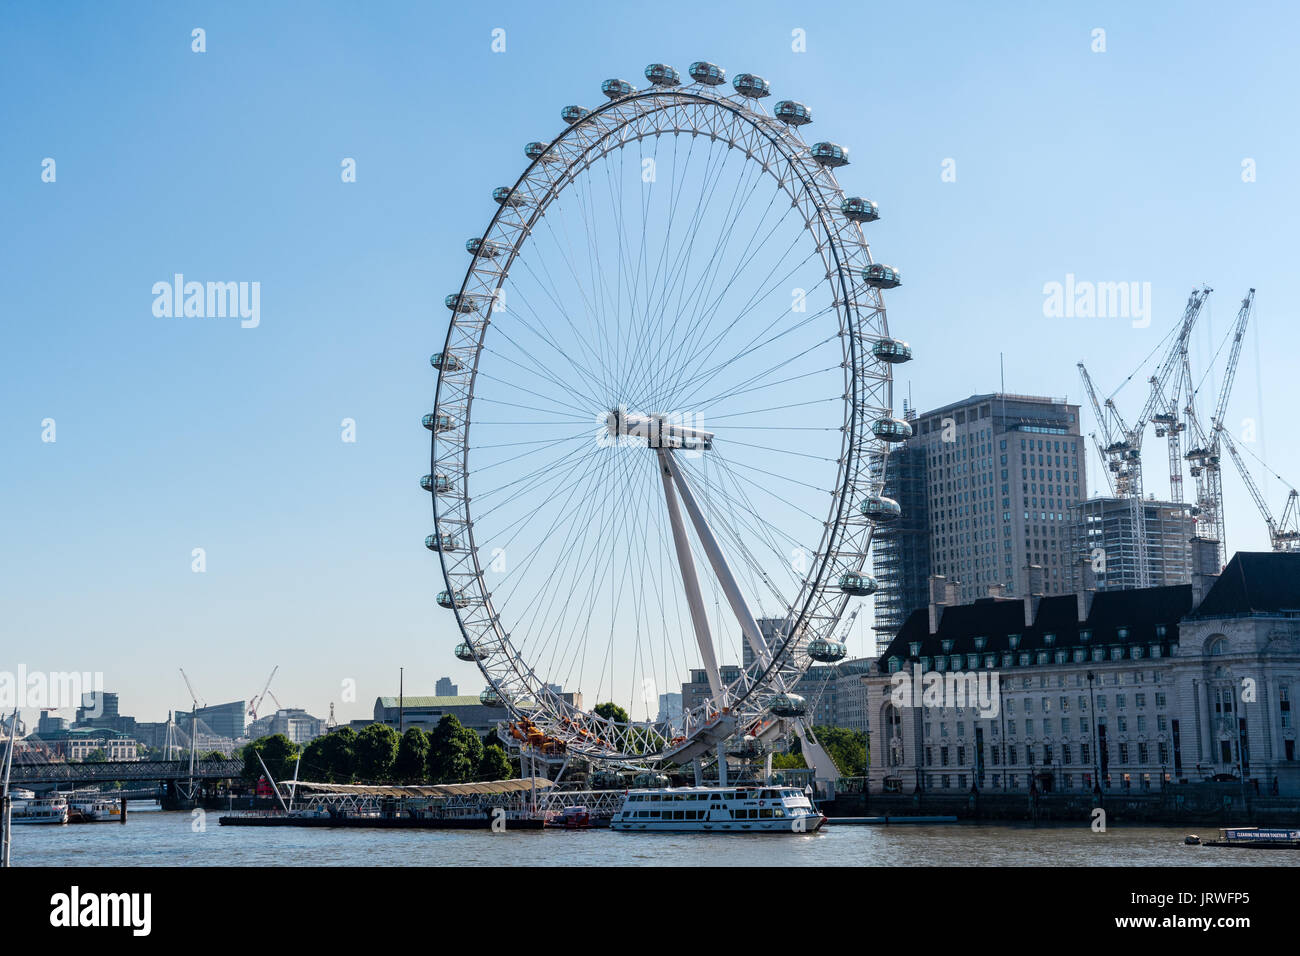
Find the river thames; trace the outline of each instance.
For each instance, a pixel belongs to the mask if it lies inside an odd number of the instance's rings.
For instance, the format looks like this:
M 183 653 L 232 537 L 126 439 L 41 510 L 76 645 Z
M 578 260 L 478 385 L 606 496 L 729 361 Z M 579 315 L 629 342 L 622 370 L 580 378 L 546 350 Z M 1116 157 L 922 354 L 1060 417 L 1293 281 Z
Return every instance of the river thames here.
M 16 827 L 11 855 L 14 866 L 332 866 L 475 866 L 618 866 L 826 866 L 864 865 L 885 866 L 1300 866 L 1300 851 L 1186 847 L 1182 841 L 1189 831 L 1208 839 L 1217 835 L 1215 828 L 1115 827 L 1098 834 L 1086 826 L 981 825 L 889 826 L 828 826 L 818 835 L 625 834 L 608 831 L 466 831 L 220 827 L 217 812 L 208 812 L 200 828 L 188 812 L 161 812 L 144 803 L 132 806 L 128 823 Z

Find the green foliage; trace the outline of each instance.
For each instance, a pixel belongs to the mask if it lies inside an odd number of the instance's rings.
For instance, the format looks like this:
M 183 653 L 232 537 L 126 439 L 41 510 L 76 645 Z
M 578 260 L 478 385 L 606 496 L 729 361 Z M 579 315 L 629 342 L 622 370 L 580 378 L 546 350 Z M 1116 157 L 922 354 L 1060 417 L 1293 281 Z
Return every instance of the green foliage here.
M 629 722 L 629 716 L 626 710 L 612 702 L 598 703 L 592 712 L 603 718 L 625 723 Z
M 303 753 L 303 774 L 306 778 L 321 782 L 350 783 L 355 779 L 357 762 L 356 749 L 357 733 L 348 727 L 344 727 L 311 741 Z
M 199 759 L 205 761 L 224 761 L 229 759 L 224 753 L 218 750 L 212 750 L 198 758 Z
M 85 763 L 102 763 L 107 761 L 106 754 L 102 748 L 98 748 L 86 755 L 82 762 Z
M 867 771 L 867 735 L 863 732 L 840 727 L 815 726 L 812 731 L 835 762 L 842 776 L 847 777 L 865 776 Z
M 368 782 L 377 783 L 391 780 L 398 751 L 400 738 L 396 730 L 386 724 L 372 723 L 361 731 L 356 738 L 354 748 L 356 756 L 356 773 L 359 778 Z
M 472 757 L 470 737 L 478 744 L 478 755 L 482 756 L 482 743 L 474 732 L 466 729 L 454 715 L 444 715 L 429 736 L 430 740 L 428 763 L 430 779 L 435 783 L 454 783 L 472 780 L 476 769 L 476 763 Z
M 300 748 L 289 740 L 282 733 L 258 739 L 243 748 L 244 769 L 242 775 L 247 780 L 254 781 L 263 774 L 258 758 L 259 753 L 271 775 L 277 783 L 292 778 L 295 764 L 300 754 Z
M 424 781 L 428 775 L 429 737 L 420 729 L 413 727 L 405 732 L 400 740 L 393 772 L 396 779 L 402 782 L 415 783 Z
M 478 768 L 478 777 L 482 780 L 501 780 L 510 779 L 513 775 L 511 764 L 503 747 L 498 744 L 493 744 L 484 748 L 484 754 Z
M 802 753 L 793 752 L 779 753 L 773 754 L 772 765 L 774 770 L 805 769 L 806 765 Z

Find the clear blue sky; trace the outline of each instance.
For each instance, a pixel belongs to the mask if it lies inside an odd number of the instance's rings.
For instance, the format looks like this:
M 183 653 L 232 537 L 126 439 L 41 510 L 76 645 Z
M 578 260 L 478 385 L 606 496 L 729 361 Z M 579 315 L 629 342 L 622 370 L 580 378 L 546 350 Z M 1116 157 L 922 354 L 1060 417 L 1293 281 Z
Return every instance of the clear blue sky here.
M 103 670 L 127 713 L 151 720 L 189 702 L 176 668 L 183 665 L 209 704 L 253 695 L 275 663 L 278 700 L 323 715 L 334 699 L 341 719 L 366 716 L 376 695 L 396 693 L 398 666 L 406 666 L 408 693 L 427 693 L 444 673 L 475 694 L 483 680 L 451 656 L 454 623 L 431 602 L 441 583 L 422 542 L 431 522 L 418 479 L 427 469 L 428 354 L 440 346 L 448 317 L 441 300 L 464 276 L 464 239 L 480 233 L 494 209 L 489 193 L 522 171 L 522 143 L 555 135 L 562 105 L 599 102 L 599 82 L 614 75 L 637 82 L 651 60 L 686 66 L 701 58 L 768 77 L 776 97 L 800 98 L 815 110 L 814 134 L 852 147 L 845 187 L 879 201 L 883 218 L 869 228 L 874 256 L 902 268 L 906 285 L 889 296 L 891 327 L 917 350 L 898 387 L 923 409 L 997 387 L 1001 351 L 1010 391 L 1081 397 L 1074 362 L 1083 358 L 1103 386 L 1118 384 L 1176 320 L 1191 287 L 1204 281 L 1218 290 L 1197 350 L 1222 335 L 1249 285 L 1258 288 L 1256 317 L 1228 421 L 1259 420 L 1261 452 L 1278 472 L 1300 482 L 1292 412 L 1300 401 L 1294 297 L 1294 211 L 1300 204 L 1300 142 L 1294 118 L 1296 9 L 1292 4 L 848 4 L 695 5 L 688 16 L 640 5 L 8 4 L 0 14 L 0 253 L 0 364 L 0 669 Z M 1120 319 L 1044 319 L 1042 286 L 1070 274 L 1089 280 L 1151 282 L 1155 320 L 1143 331 Z M 261 324 L 154 317 L 152 285 L 179 272 L 193 279 L 261 282 Z M 1264 526 L 1232 473 L 1227 475 L 1229 543 L 1235 548 L 1265 548 Z M 357 681 L 357 703 L 339 702 L 340 681 Z M 343 158 L 356 158 L 357 183 L 339 181 Z M 207 53 L 191 53 L 192 28 L 206 29 Z M 207 573 L 191 573 L 193 548 L 206 548 Z M 1242 159 L 1255 159 L 1259 181 L 1242 183 Z M 791 52 L 792 29 L 806 30 L 807 53 Z M 506 53 L 490 51 L 494 27 L 506 29 Z M 340 441 L 342 419 L 356 420 L 356 443 Z M 57 442 L 40 441 L 44 418 L 57 421 Z M 56 160 L 57 182 L 40 181 L 44 158 Z M 1091 52 L 1096 27 L 1106 29 L 1106 53 Z M 955 159 L 957 182 L 940 181 L 946 158 Z M 1136 385 L 1123 393 L 1131 410 L 1143 397 Z

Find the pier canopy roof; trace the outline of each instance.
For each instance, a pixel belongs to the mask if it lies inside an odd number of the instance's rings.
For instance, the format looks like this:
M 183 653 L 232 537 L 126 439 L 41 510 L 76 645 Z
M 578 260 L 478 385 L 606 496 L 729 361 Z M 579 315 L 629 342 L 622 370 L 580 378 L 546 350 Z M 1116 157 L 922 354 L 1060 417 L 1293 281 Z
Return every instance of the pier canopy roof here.
M 297 781 L 295 785 L 298 789 L 312 791 L 319 794 L 354 795 L 389 797 L 427 797 L 506 794 L 535 789 L 545 789 L 555 787 L 554 782 L 546 778 L 521 778 L 521 779 L 467 783 L 416 785 L 381 785 L 324 783 Z M 290 782 L 284 781 L 281 785 L 290 786 Z

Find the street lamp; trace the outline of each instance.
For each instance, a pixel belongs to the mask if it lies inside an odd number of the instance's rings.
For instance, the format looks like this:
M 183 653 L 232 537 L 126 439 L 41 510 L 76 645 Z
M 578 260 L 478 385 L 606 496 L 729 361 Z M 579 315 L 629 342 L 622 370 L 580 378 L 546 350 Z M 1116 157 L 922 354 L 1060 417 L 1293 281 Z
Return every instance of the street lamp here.
M 1094 784 L 1093 791 L 1099 798 L 1101 794 L 1100 777 L 1099 731 L 1097 725 L 1097 715 L 1095 701 L 1094 672 L 1088 670 L 1087 677 L 1090 694 L 1090 717 L 1092 729 L 1093 744 Z

